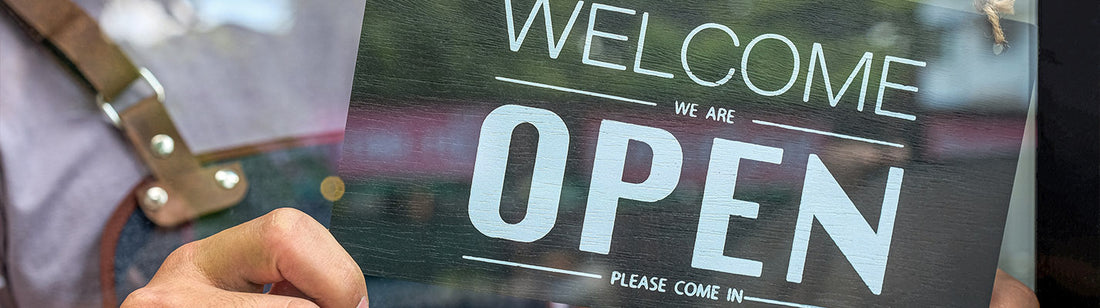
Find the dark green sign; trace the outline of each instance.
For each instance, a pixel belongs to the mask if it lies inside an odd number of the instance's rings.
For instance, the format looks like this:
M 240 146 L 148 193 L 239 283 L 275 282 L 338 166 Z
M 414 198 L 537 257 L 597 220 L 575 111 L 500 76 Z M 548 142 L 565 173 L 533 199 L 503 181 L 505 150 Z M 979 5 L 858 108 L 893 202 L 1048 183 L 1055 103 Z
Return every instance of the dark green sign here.
M 980 306 L 988 303 L 1032 85 L 1034 26 L 1004 21 L 1005 33 L 1017 43 L 995 56 L 985 16 L 910 2 L 673 1 L 593 2 L 565 0 L 403 1 L 367 2 L 340 170 L 348 191 L 334 208 L 333 232 L 369 275 L 580 305 L 613 306 L 730 306 L 748 303 L 788 306 Z M 429 291 L 419 297 L 443 296 Z

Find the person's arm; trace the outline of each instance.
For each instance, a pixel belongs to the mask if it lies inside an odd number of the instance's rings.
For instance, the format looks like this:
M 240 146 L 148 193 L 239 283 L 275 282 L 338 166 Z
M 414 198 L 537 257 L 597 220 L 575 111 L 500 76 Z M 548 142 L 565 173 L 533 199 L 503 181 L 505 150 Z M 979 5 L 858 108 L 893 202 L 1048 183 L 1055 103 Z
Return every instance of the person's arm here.
M 996 274 L 990 307 L 993 308 L 1009 307 L 1016 308 L 1024 308 L 1039 307 L 1039 303 L 1036 296 L 1032 290 L 1021 282 L 999 268 Z
M 218 233 L 205 239 L 186 244 L 170 254 L 148 285 L 135 291 L 126 298 L 123 307 L 202 307 L 225 306 L 330 307 L 365 307 L 367 293 L 364 276 L 356 263 L 323 226 L 309 216 L 295 209 L 284 208 Z M 270 294 L 261 294 L 264 284 L 275 283 Z

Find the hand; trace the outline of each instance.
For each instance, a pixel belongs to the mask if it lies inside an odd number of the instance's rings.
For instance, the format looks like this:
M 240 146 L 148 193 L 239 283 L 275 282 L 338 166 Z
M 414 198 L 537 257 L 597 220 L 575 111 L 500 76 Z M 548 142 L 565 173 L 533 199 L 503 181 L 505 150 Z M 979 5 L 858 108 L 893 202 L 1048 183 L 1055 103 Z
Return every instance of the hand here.
M 1021 282 L 999 268 L 996 274 L 990 307 L 992 308 L 1011 307 L 1039 307 L 1039 303 L 1033 291 Z
M 185 244 L 170 254 L 149 283 L 128 296 L 122 307 L 201 307 L 224 306 L 301 307 L 366 307 L 367 292 L 364 277 L 357 264 L 322 225 L 307 215 L 295 209 L 283 208 L 201 240 Z M 275 283 L 270 294 L 261 294 L 264 284 Z

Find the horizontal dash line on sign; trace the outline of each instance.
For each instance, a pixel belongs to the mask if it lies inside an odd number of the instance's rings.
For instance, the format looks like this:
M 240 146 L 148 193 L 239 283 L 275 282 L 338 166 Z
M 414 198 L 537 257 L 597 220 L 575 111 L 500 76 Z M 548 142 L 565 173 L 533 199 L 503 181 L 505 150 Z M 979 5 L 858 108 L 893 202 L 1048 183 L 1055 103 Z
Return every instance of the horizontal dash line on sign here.
M 900 148 L 904 148 L 904 145 L 896 143 L 888 142 L 877 140 L 830 132 L 781 124 L 758 120 L 752 120 L 752 122 L 756 124 L 770 126 L 787 129 L 828 136 L 864 142 L 881 145 L 883 145 Z
M 817 306 L 794 303 L 781 301 L 762 298 L 749 296 L 746 296 L 743 298 L 747 301 L 752 301 L 770 304 L 786 306 L 790 307 L 807 308 L 822 308 Z
M 518 84 L 542 88 L 566 92 L 591 96 L 627 102 L 651 106 L 655 106 L 658 104 L 652 102 L 634 99 L 588 91 L 569 88 L 533 82 L 498 76 L 494 79 L 501 81 Z
M 498 260 L 486 258 L 463 255 L 462 258 L 468 260 L 477 261 L 501 265 L 517 267 L 537 270 L 558 273 L 578 276 L 597 279 L 602 279 L 602 275 L 566 270 L 534 265 Z

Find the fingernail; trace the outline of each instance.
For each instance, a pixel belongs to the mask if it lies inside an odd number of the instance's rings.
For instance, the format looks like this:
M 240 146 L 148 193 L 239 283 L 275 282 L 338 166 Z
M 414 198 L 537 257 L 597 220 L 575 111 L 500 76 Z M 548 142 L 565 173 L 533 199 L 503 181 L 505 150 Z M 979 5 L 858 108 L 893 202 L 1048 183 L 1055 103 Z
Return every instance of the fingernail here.
M 369 307 L 368 300 L 367 296 L 363 296 L 360 301 L 356 307 L 357 308 L 367 308 Z

